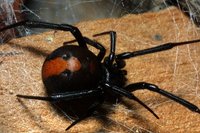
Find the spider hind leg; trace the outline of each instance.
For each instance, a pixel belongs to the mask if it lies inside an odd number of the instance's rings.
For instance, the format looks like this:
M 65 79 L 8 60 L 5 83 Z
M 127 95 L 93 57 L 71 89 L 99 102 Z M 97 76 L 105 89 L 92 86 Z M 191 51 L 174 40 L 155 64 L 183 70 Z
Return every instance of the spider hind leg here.
M 90 117 L 93 113 L 99 106 L 100 104 L 101 106 L 102 100 L 101 102 L 100 100 L 96 102 L 91 105 L 86 113 L 76 120 L 69 125 L 66 129 L 66 132 L 68 130 L 75 125 L 86 118 Z
M 137 82 L 139 83 L 134 83 L 129 85 L 124 88 L 129 91 L 134 91 L 138 90 L 145 89 L 155 92 L 156 92 L 164 96 L 169 98 L 169 99 L 173 100 L 178 103 L 182 105 L 192 111 L 200 114 L 200 109 L 195 105 L 177 96 L 176 96 L 173 94 L 161 89 L 158 87 L 156 85 L 144 82 Z
M 155 113 L 154 112 L 154 111 L 145 104 L 139 99 L 131 93 L 128 91 L 124 89 L 117 86 L 113 85 L 109 83 L 106 83 L 105 86 L 107 88 L 113 92 L 122 96 L 124 96 L 128 98 L 136 101 L 137 102 L 150 112 L 158 119 L 159 119 L 158 115 Z

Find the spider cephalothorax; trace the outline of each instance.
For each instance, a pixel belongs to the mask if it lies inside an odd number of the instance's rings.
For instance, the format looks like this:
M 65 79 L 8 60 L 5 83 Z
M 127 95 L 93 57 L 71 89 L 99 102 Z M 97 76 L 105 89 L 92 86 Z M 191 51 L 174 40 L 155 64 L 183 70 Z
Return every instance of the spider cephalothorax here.
M 184 106 L 194 112 L 200 113 L 200 109 L 198 107 L 191 103 L 168 92 L 161 89 L 156 85 L 144 82 L 133 83 L 126 86 L 125 84 L 126 80 L 126 75 L 127 71 L 124 70 L 125 64 L 125 59 L 131 58 L 137 56 L 158 52 L 170 49 L 177 46 L 198 42 L 200 42 L 200 40 L 195 40 L 184 42 L 173 43 L 169 43 L 158 46 L 151 48 L 138 51 L 129 52 L 125 52 L 120 54 L 115 54 L 116 38 L 116 33 L 113 31 L 104 32 L 93 36 L 109 34 L 111 38 L 111 43 L 110 52 L 108 56 L 104 58 L 105 54 L 105 48 L 101 44 L 86 37 L 82 36 L 82 35 L 78 28 L 71 25 L 65 24 L 56 24 L 44 22 L 32 21 L 23 21 L 6 27 L 0 30 L 1 32 L 7 29 L 13 28 L 19 26 L 24 26 L 34 28 L 46 28 L 66 31 L 70 31 L 74 36 L 77 42 L 78 42 L 78 46 L 72 45 L 68 45 L 62 46 L 57 49 L 50 54 L 46 59 L 43 65 L 42 72 L 42 77 L 46 90 L 48 96 L 44 97 L 37 96 L 17 95 L 17 97 L 22 98 L 41 100 L 49 101 L 50 102 L 59 109 L 69 118 L 73 118 L 76 120 L 69 126 L 68 126 L 67 130 L 80 121 L 87 117 L 91 116 L 96 109 L 104 102 L 106 96 L 124 96 L 128 98 L 136 101 L 144 107 L 149 111 L 157 118 L 159 117 L 146 105 L 135 96 L 131 92 L 141 89 L 147 89 L 156 92 L 173 100 Z M 97 48 L 100 52 L 96 55 L 90 51 L 87 47 L 87 45 Z

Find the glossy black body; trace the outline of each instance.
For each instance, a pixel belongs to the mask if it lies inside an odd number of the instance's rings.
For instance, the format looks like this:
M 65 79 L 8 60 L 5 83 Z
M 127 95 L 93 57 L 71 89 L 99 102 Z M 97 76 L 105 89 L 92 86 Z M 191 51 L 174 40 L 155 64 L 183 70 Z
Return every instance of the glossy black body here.
M 55 59 L 59 57 L 62 58 L 67 61 L 69 58 L 73 57 L 77 58 L 80 62 L 80 70 L 73 72 L 66 70 L 62 72 L 57 75 L 50 76 L 47 78 L 43 78 L 43 82 L 45 86 L 47 94 L 50 96 L 55 94 L 60 93 L 72 92 L 86 89 L 87 90 L 95 89 L 99 89 L 98 86 L 100 82 L 101 82 L 103 78 L 102 75 L 103 71 L 102 69 L 101 62 L 97 60 L 97 56 L 86 48 L 83 48 L 76 45 L 68 45 L 70 44 L 60 47 L 54 51 L 49 55 L 47 57 L 44 63 Z M 85 113 L 89 107 L 97 98 L 102 99 L 101 97 L 95 97 L 89 97 L 81 99 L 76 99 L 71 101 L 67 101 L 63 100 L 56 103 L 56 106 L 62 109 L 62 111 L 66 112 L 72 119 L 76 119 Z M 44 66 L 43 69 L 45 69 Z
M 69 58 L 73 57 L 77 58 L 80 62 L 81 63 L 80 70 L 73 72 L 66 70 L 57 75 L 48 77 L 47 79 L 43 79 L 44 84 L 46 88 L 48 94 L 50 95 L 54 93 L 62 93 L 70 91 L 76 91 L 84 88 L 85 89 L 93 89 L 97 88 L 98 85 L 102 78 L 102 69 L 101 64 L 102 63 L 97 60 L 97 56 L 87 49 L 74 45 L 67 45 L 59 48 L 54 51 L 49 55 L 47 57 L 45 61 L 53 60 L 58 57 L 62 58 L 68 56 L 67 58 Z M 64 59 L 67 60 L 69 59 Z

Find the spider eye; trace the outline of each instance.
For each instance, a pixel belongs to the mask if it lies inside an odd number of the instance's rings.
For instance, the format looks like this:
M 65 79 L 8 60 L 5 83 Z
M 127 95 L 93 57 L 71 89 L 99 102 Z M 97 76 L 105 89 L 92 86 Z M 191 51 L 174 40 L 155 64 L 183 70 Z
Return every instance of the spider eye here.
M 63 54 L 62 57 L 64 60 L 68 60 L 70 57 L 70 55 L 68 54 Z

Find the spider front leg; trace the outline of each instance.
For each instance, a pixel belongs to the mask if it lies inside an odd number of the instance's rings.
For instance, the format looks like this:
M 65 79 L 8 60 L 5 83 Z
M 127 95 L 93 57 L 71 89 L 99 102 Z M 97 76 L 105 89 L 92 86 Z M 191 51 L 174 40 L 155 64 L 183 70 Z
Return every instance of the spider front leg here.
M 99 36 L 103 35 L 110 34 L 111 41 L 110 44 L 110 52 L 108 57 L 106 57 L 105 61 L 104 61 L 106 65 L 111 66 L 112 66 L 113 63 L 115 59 L 115 54 L 116 40 L 116 32 L 114 31 L 108 31 L 104 32 L 93 35 L 95 38 L 95 36 Z
M 104 47 L 104 46 L 97 42 L 90 39 L 86 37 L 84 37 L 85 42 L 90 45 L 96 48 L 97 49 L 101 50 L 100 51 L 97 56 L 98 60 L 101 61 L 102 61 L 105 55 L 106 51 Z
M 45 97 L 40 96 L 36 96 L 22 95 L 15 95 L 20 98 L 31 99 L 40 100 L 52 102 L 57 102 L 63 100 L 67 101 L 81 98 L 88 97 L 98 96 L 103 93 L 101 90 L 84 90 L 82 91 L 78 91 L 70 92 L 55 94 L 48 96 L 43 96 Z
M 96 49 L 100 50 L 100 51 L 97 56 L 98 60 L 101 61 L 102 61 L 105 55 L 106 51 L 106 50 L 103 45 L 96 41 L 92 40 L 87 37 L 83 37 L 86 43 L 87 44 L 91 46 L 96 48 Z M 76 42 L 76 40 L 73 40 L 65 42 L 62 44 L 65 45 Z
M 190 110 L 194 112 L 200 113 L 200 109 L 195 105 L 177 96 L 176 96 L 173 94 L 161 89 L 157 86 L 156 85 L 144 82 L 137 82 L 139 83 L 134 83 L 129 85 L 125 87 L 125 89 L 131 92 L 134 91 L 142 89 L 145 89 L 156 92 L 175 101 L 184 106 Z
M 157 46 L 150 48 L 145 49 L 131 52 L 126 52 L 116 55 L 116 59 L 122 59 L 120 60 L 127 59 L 138 56 L 149 54 L 163 51 L 171 49 L 178 46 L 189 44 L 200 42 L 200 39 L 196 39 L 198 40 L 194 40 L 182 42 L 171 43 L 167 43 Z
M 105 58 L 104 61 L 105 64 L 110 67 L 120 69 L 125 67 L 125 61 L 122 59 L 117 59 L 116 56 L 115 52 L 116 44 L 116 40 L 117 36 L 115 31 L 108 31 L 104 32 L 93 35 L 94 37 L 98 36 L 105 35 L 109 34 L 110 36 L 110 52 L 108 56 L 108 57 Z M 115 61 L 115 64 L 112 63 Z
M 25 20 L 27 21 L 23 21 L 16 23 L 13 24 L 5 27 L 1 29 L 0 28 L 0 32 L 1 32 L 8 29 L 13 28 L 20 26 L 25 26 L 31 28 L 38 28 L 53 29 L 57 30 L 70 31 L 76 39 L 80 47 L 82 47 L 87 48 L 86 43 L 84 40 L 82 35 L 78 28 L 71 25 L 65 24 L 57 24 L 45 22 L 37 21 Z

